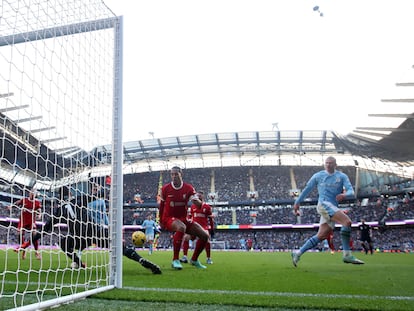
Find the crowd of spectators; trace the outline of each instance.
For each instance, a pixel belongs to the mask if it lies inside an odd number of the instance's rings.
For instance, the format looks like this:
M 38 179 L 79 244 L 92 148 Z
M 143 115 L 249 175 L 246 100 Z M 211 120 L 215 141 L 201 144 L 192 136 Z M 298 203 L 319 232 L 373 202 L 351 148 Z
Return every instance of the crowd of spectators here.
M 183 171 L 186 180 L 193 185 L 196 189 L 204 191 L 206 193 L 213 192 L 217 194 L 216 200 L 223 202 L 245 201 L 248 197 L 248 192 L 255 191 L 258 195 L 256 199 L 261 200 L 284 200 L 292 197 L 292 190 L 299 189 L 303 189 L 311 176 L 317 171 L 322 169 L 322 166 L 301 166 L 297 167 L 287 166 L 260 166 L 258 167 L 237 167 L 205 168 L 187 169 Z M 124 180 L 123 195 L 125 203 L 133 203 L 137 193 L 146 203 L 155 202 L 158 192 L 159 182 L 164 183 L 170 180 L 168 171 L 161 172 L 149 172 L 124 175 Z M 349 176 L 352 184 L 356 183 L 356 167 L 346 166 L 338 168 Z M 316 197 L 318 193 L 315 191 L 310 194 L 310 197 Z
M 315 206 L 303 206 L 303 215 L 299 220 L 293 215 L 291 205 L 264 205 L 260 202 L 276 200 L 292 200 L 294 195 L 293 191 L 303 189 L 307 181 L 315 171 L 322 169 L 322 167 L 242 167 L 202 169 L 192 169 L 184 170 L 186 180 L 191 183 L 198 189 L 208 192 L 215 193 L 216 197 L 210 203 L 214 207 L 215 225 L 241 225 L 250 224 L 254 225 L 285 224 L 313 224 L 318 223 L 319 219 L 315 210 Z M 241 241 L 250 239 L 254 241 L 252 246 L 257 249 L 290 249 L 298 247 L 297 241 L 301 241 L 314 234 L 314 231 L 304 230 L 238 230 L 225 229 L 216 231 L 215 240 L 224 241 L 229 249 L 238 249 L 242 247 Z M 374 197 L 363 203 L 359 201 L 340 205 L 346 211 L 354 222 L 358 222 L 363 218 L 367 221 L 377 222 L 389 207 L 393 209 L 388 215 L 388 221 L 410 219 L 414 219 L 414 209 L 412 200 L 404 201 L 404 196 L 391 198 L 383 197 Z M 126 202 L 134 202 L 133 197 L 137 192 L 147 202 L 155 202 L 159 178 L 169 180 L 168 173 L 152 172 L 143 174 L 132 174 L 124 177 L 124 198 Z M 413 244 L 411 237 L 414 229 L 410 228 L 394 228 L 381 235 L 377 229 L 373 238 L 377 240 L 380 248 L 412 248 Z M 148 208 L 139 207 L 124 210 L 124 223 L 140 225 L 148 213 L 156 213 L 156 208 Z M 157 245 L 161 248 L 167 248 L 171 247 L 170 233 L 163 232 Z M 251 200 L 252 205 L 230 207 L 216 206 L 213 204 L 223 202 L 239 202 Z M 348 175 L 352 184 L 355 184 L 356 172 L 356 167 L 340 167 Z M 249 195 L 254 190 L 257 196 L 253 201 Z M 309 197 L 316 198 L 318 194 L 314 190 Z M 153 185 L 148 187 L 148 181 L 152 181 Z M 128 190 L 132 184 L 135 191 Z
M 253 222 L 257 225 L 282 224 L 313 224 L 319 222 L 319 218 L 315 210 L 315 206 L 304 206 L 302 209 L 302 214 L 300 223 L 292 211 L 292 206 L 263 206 L 247 207 L 221 208 L 214 208 L 215 225 L 238 225 L 253 224 Z M 342 205 L 341 206 L 355 223 L 364 218 L 367 222 L 378 222 L 387 210 L 388 212 L 387 221 L 400 221 L 408 219 L 414 219 L 414 200 L 399 200 L 393 201 L 391 205 L 388 200 L 381 203 L 371 202 L 364 206 L 358 204 Z M 141 224 L 149 213 L 156 214 L 158 208 L 138 208 L 134 209 L 124 209 L 124 224 L 131 225 L 137 225 Z M 252 218 L 252 214 L 257 216 Z M 251 213 L 254 209 L 255 213 Z
M 278 199 L 288 199 L 291 195 L 290 190 L 294 188 L 303 188 L 307 180 L 316 169 L 321 169 L 321 167 L 267 167 L 229 167 L 205 169 L 190 169 L 184 170 L 184 174 L 187 181 L 191 183 L 194 187 L 207 193 L 212 192 L 217 193 L 216 201 L 243 201 L 247 199 L 247 194 L 251 191 L 257 191 L 259 199 L 267 200 Z M 133 203 L 137 193 L 146 202 L 156 202 L 157 193 L 160 179 L 164 183 L 169 181 L 170 178 L 167 172 L 145 172 L 147 173 L 131 174 L 124 175 L 124 190 L 123 194 L 125 203 Z M 355 177 L 355 172 L 351 176 Z
M 385 200 L 380 204 L 376 201 L 370 202 L 365 206 L 354 204 L 343 207 L 354 221 L 353 238 L 356 242 L 358 235 L 356 225 L 363 219 L 374 224 L 372 228 L 373 238 L 378 248 L 383 249 L 414 249 L 414 227 L 388 226 L 384 232 L 378 231 L 377 223 L 387 211 L 387 222 L 414 219 L 414 200 L 407 200 L 389 201 Z M 239 243 L 241 239 L 253 239 L 253 248 L 262 250 L 285 249 L 292 249 L 298 247 L 297 243 L 315 234 L 315 230 L 309 229 L 272 229 L 264 230 L 258 229 L 252 230 L 216 229 L 215 240 L 226 242 L 226 249 L 239 249 L 243 246 Z M 259 206 L 256 213 L 256 225 L 285 224 L 297 224 L 297 218 L 293 215 L 291 206 L 278 207 L 272 206 Z M 252 207 L 241 207 L 237 208 L 221 208 L 220 211 L 215 210 L 215 222 L 217 226 L 231 224 L 238 225 L 253 224 L 253 218 L 251 213 Z M 303 207 L 303 215 L 301 219 L 301 224 L 317 224 L 319 220 L 314 206 Z M 138 218 L 137 226 L 143 221 L 148 213 L 157 213 L 155 208 L 141 208 L 134 211 Z M 159 248 L 167 248 L 171 246 L 170 233 L 164 232 L 160 237 Z M 339 230 L 335 235 L 339 245 Z M 131 215 L 132 210 L 127 213 Z

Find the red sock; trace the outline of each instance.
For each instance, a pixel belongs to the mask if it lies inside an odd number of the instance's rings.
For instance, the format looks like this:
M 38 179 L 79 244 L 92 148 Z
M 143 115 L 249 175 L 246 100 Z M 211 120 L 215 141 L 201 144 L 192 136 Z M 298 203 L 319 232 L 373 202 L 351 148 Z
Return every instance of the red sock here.
M 178 260 L 183 238 L 184 234 L 185 233 L 177 231 L 174 233 L 173 240 L 173 260 Z
M 198 239 L 197 238 L 195 249 L 192 257 L 191 260 L 196 261 L 198 258 L 200 254 L 203 250 L 204 249 L 207 242 L 206 240 Z
M 187 256 L 188 254 L 189 244 L 189 240 L 185 240 L 183 243 L 183 252 L 184 256 Z
M 30 247 L 30 241 L 24 241 L 21 246 L 21 248 L 26 249 L 29 245 Z
M 207 258 L 210 258 L 211 256 L 210 257 L 211 253 L 211 245 L 210 241 L 207 241 L 206 245 L 205 243 L 205 249 Z

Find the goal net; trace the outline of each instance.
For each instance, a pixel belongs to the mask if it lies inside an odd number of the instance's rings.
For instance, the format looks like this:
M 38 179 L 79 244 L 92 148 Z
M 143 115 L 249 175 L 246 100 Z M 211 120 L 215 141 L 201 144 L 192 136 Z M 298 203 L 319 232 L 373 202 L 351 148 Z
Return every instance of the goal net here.
M 36 310 L 68 302 L 122 285 L 122 92 L 122 18 L 114 15 L 101 0 L 2 0 L 0 6 L 0 236 L 0 309 Z M 96 226 L 96 214 L 91 214 L 88 204 L 99 198 L 105 202 L 110 223 Z M 75 217 L 78 207 L 86 211 L 78 221 L 80 225 L 91 229 L 78 235 L 72 233 L 69 220 Z M 56 212 L 68 206 L 66 214 L 57 219 Z M 71 197 L 63 196 L 62 189 L 68 189 Z M 54 220 L 46 231 L 50 219 Z M 79 241 L 87 245 L 77 245 Z
M 211 248 L 217 250 L 225 250 L 227 249 L 226 245 L 226 241 L 223 241 L 213 240 L 209 243 L 211 243 Z

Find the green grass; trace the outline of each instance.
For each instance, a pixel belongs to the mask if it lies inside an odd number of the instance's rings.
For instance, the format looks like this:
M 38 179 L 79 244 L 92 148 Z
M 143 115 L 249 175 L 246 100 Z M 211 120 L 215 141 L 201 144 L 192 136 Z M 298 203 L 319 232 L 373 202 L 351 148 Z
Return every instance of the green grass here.
M 208 265 L 208 270 L 199 270 L 186 263 L 182 271 L 175 271 L 170 267 L 172 251 L 159 251 L 150 256 L 144 255 L 162 267 L 163 275 L 153 275 L 134 261 L 124 258 L 123 288 L 101 293 L 72 304 L 61 306 L 55 310 L 137 310 L 141 309 L 154 310 L 293 310 L 414 310 L 414 254 L 380 253 L 374 255 L 356 254 L 360 259 L 365 260 L 366 265 L 352 265 L 342 263 L 340 253 L 332 255 L 328 253 L 306 253 L 302 257 L 298 267 L 294 268 L 291 263 L 290 253 L 250 252 L 213 252 L 214 265 Z M 201 254 L 200 259 L 205 262 L 205 254 Z M 64 280 L 74 280 L 68 274 Z M 0 307 L 2 310 L 2 303 L 0 298 Z

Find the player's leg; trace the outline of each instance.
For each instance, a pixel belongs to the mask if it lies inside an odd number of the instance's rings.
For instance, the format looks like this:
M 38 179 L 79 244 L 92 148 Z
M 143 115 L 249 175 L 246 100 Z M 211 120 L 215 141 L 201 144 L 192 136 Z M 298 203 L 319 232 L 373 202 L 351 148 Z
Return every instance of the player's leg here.
M 209 238 L 208 232 L 201 227 L 198 223 L 192 222 L 194 223 L 189 223 L 187 227 L 187 233 L 188 233 L 197 237 L 198 238 L 196 241 L 195 247 L 190 263 L 198 268 L 205 269 L 206 267 L 199 262 L 198 258 L 200 254 L 203 250 Z
M 345 213 L 338 209 L 332 217 L 332 220 L 336 221 L 342 225 L 340 232 L 343 251 L 343 260 L 345 263 L 360 264 L 364 264 L 364 262 L 354 257 L 350 248 L 351 234 L 351 221 L 349 217 Z
M 177 270 L 181 270 L 182 266 L 179 260 L 179 255 L 184 235 L 186 230 L 186 226 L 181 220 L 172 218 L 173 219 L 168 220 L 167 223 L 167 227 L 168 231 L 174 232 L 173 237 L 173 256 L 172 267 Z
M 349 244 L 350 246 L 350 250 L 353 251 L 354 249 L 354 243 L 352 238 L 351 236 Z
M 31 242 L 31 240 L 29 236 L 29 239 L 27 240 L 25 240 L 25 234 L 26 230 L 29 234 L 29 235 L 30 237 L 31 228 L 32 227 L 28 226 L 26 227 L 21 229 L 21 240 L 22 242 L 20 248 L 24 250 L 25 249 L 30 246 Z
M 207 259 L 206 263 L 209 264 L 213 264 L 213 262 L 211 258 L 211 244 L 210 239 L 206 242 L 205 248 Z
M 334 235 L 333 234 L 333 229 L 329 234 L 327 239 L 329 250 L 330 248 L 331 254 L 334 254 L 335 250 L 334 243 L 333 244 L 333 239 Z
M 181 262 L 186 262 L 189 248 L 189 239 L 184 238 L 183 244 L 182 247 L 183 251 L 183 255 L 182 260 L 180 259 Z
M 180 262 L 184 263 L 188 263 L 188 258 L 189 242 L 192 237 L 190 235 L 186 234 L 185 233 L 182 246 L 183 252 L 183 256 L 180 260 Z
M 154 249 L 156 250 L 158 246 L 158 242 L 160 235 L 158 232 L 154 235 L 153 248 Z
M 369 247 L 371 255 L 373 255 L 374 251 L 373 244 L 371 241 L 369 244 Z
M 47 220 L 45 225 L 42 227 L 41 231 L 44 232 L 50 232 L 52 230 L 53 226 L 53 218 L 51 218 Z M 36 241 L 37 241 L 41 239 L 42 235 L 41 233 L 36 230 L 33 235 L 32 238 L 33 245 Z
M 142 257 L 136 252 L 134 247 L 128 247 L 124 245 L 123 248 L 123 255 L 130 259 L 135 261 L 141 264 L 143 267 L 151 270 L 153 274 L 162 274 L 161 270 L 159 266 Z
M 146 240 L 148 244 L 149 250 L 148 249 L 148 253 L 150 256 L 153 252 L 154 238 L 154 233 L 149 233 L 151 234 L 146 234 Z
M 36 259 L 40 260 L 41 258 L 41 256 L 39 250 L 39 240 L 37 239 L 35 239 L 35 237 L 37 234 L 37 232 L 35 228 L 32 231 L 31 236 L 31 240 L 35 250 L 35 255 Z
M 342 225 L 340 232 L 341 239 L 344 256 L 347 256 L 351 254 L 350 246 L 351 234 L 351 221 L 349 217 L 344 213 L 339 210 L 334 214 L 335 215 L 331 218 Z
M 306 241 L 299 250 L 298 253 L 299 256 L 306 252 L 307 251 L 315 247 L 322 241 L 327 238 L 328 235 L 331 229 L 329 225 L 326 223 L 320 225 L 319 229 L 316 235 L 313 236 Z
M 368 241 L 369 250 L 371 254 L 372 256 L 374 251 L 374 250 L 372 241 L 370 237 L 369 236 L 367 243 Z
M 75 251 L 75 245 L 80 245 L 79 238 L 76 238 L 76 240 L 73 236 L 67 235 L 69 236 L 63 236 L 60 240 L 60 246 L 62 250 L 66 255 L 69 258 L 73 261 L 71 265 L 72 268 L 78 268 L 82 266 L 82 264 L 79 257 L 78 256 Z
M 19 252 L 19 250 L 21 250 L 25 244 L 26 241 L 24 241 L 24 228 L 19 226 L 18 225 L 17 230 L 18 240 L 19 246 L 17 246 L 14 250 L 15 252 Z M 29 243 L 28 247 L 30 245 L 30 241 Z
M 366 244 L 364 240 L 361 240 L 361 245 L 364 250 L 365 254 L 369 253 L 368 252 L 368 249 Z
M 20 246 L 19 246 L 13 251 L 17 252 L 22 251 L 21 256 L 22 260 L 26 259 L 26 248 L 30 246 L 30 239 L 26 241 L 25 240 L 25 234 L 26 230 L 29 230 L 26 228 L 31 228 L 30 226 L 22 227 L 19 226 L 18 229 L 18 233 Z
M 301 255 L 302 255 L 307 251 L 315 247 L 322 241 L 326 238 L 329 233 L 331 229 L 331 227 L 326 223 L 322 224 L 320 224 L 320 226 L 317 234 L 316 234 L 307 240 L 305 242 L 300 248 L 297 252 L 293 252 L 291 253 L 292 261 L 293 265 L 296 267 Z

